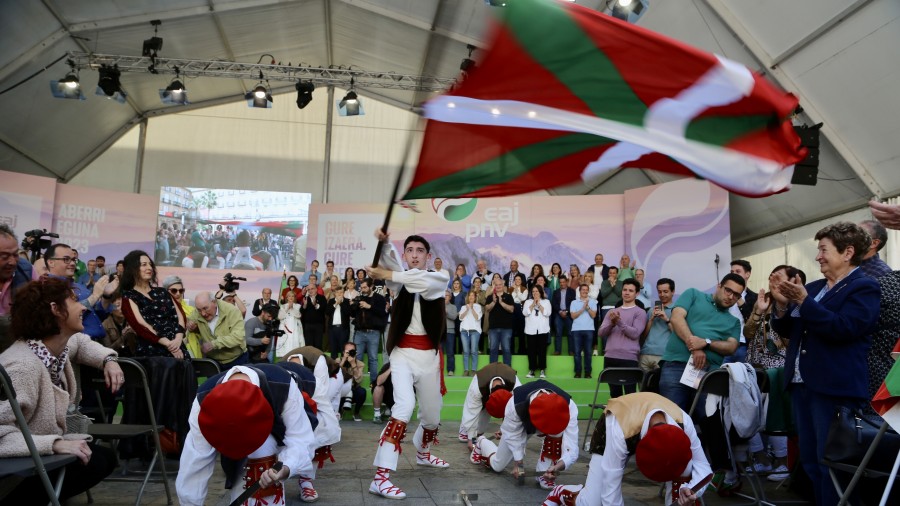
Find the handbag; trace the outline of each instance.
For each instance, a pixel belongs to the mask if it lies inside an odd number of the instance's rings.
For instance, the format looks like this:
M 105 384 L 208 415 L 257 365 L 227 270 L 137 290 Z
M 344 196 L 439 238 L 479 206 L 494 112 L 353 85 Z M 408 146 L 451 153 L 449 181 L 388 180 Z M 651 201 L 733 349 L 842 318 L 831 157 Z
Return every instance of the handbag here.
M 874 420 L 854 409 L 844 406 L 839 406 L 831 422 L 825 446 L 824 460 L 856 466 L 860 464 L 880 429 L 882 420 Z M 884 434 L 866 469 L 889 473 L 900 450 L 900 435 L 888 429 Z

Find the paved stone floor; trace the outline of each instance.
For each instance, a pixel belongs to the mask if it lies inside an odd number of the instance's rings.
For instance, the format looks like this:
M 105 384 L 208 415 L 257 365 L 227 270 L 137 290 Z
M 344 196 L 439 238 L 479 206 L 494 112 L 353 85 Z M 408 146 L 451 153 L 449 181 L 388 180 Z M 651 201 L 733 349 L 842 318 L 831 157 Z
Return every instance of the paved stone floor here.
M 393 476 L 393 482 L 407 492 L 408 498 L 399 504 L 417 505 L 464 505 L 461 495 L 467 493 L 472 506 L 506 505 L 539 505 L 546 496 L 546 492 L 538 488 L 530 476 L 521 487 L 508 473 L 498 474 L 468 463 L 466 446 L 455 439 L 459 422 L 446 422 L 439 437 L 442 441 L 434 453 L 452 463 L 449 469 L 422 468 L 415 465 L 415 451 L 409 436 L 403 446 L 399 469 Z M 360 422 L 344 421 L 343 426 L 343 441 L 333 449 L 337 463 L 328 463 L 314 482 L 322 505 L 366 505 L 399 503 L 367 493 L 374 471 L 372 465 L 376 440 L 382 427 L 367 421 Z M 626 505 L 660 505 L 664 502 L 656 496 L 660 487 L 641 476 L 631 460 L 622 485 Z M 104 482 L 91 491 L 96 506 L 133 504 L 139 484 Z M 228 506 L 228 495 L 224 487 L 224 477 L 218 464 L 210 486 L 206 505 Z M 583 453 L 575 466 L 561 475 L 558 483 L 571 484 L 584 482 L 589 458 Z M 166 505 L 166 496 L 162 484 L 148 484 L 142 503 L 146 505 Z M 767 482 L 766 491 L 770 499 L 783 500 L 797 498 L 775 483 Z M 541 444 L 537 438 L 532 438 L 528 445 L 525 460 L 532 469 Z M 288 505 L 300 506 L 298 483 L 292 479 L 287 485 Z M 744 501 L 736 498 L 723 499 L 710 492 L 705 498 L 707 504 L 735 504 Z M 70 505 L 86 504 L 86 495 L 69 501 Z M 173 477 L 170 481 L 174 504 L 178 504 Z

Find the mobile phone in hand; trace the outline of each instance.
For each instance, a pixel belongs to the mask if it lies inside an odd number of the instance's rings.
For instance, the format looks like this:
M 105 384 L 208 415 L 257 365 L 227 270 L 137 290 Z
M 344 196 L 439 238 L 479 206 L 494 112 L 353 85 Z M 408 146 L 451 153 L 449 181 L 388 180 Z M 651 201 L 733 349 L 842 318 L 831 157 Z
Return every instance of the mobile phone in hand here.
M 654 303 L 655 309 L 659 311 L 663 311 L 663 305 L 661 301 L 660 300 L 656 300 Z

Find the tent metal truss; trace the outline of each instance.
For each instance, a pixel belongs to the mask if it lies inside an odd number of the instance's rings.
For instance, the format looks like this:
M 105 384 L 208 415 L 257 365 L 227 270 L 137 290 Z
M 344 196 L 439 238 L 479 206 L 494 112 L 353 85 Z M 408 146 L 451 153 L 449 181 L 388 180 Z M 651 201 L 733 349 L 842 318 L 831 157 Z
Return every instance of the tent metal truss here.
M 149 57 L 78 52 L 69 52 L 68 55 L 78 70 L 96 70 L 102 65 L 117 65 L 121 73 L 149 73 L 176 75 L 176 66 L 179 75 L 187 77 L 206 77 L 240 79 L 259 81 L 261 72 L 264 80 L 296 82 L 300 80 L 313 82 L 316 86 L 335 86 L 350 90 L 351 77 L 356 88 L 376 88 L 433 92 L 449 90 L 458 83 L 457 79 L 432 76 L 411 75 L 394 72 L 378 72 L 352 68 L 334 67 L 336 68 L 242 63 L 220 60 L 203 60 L 157 57 L 153 59 Z

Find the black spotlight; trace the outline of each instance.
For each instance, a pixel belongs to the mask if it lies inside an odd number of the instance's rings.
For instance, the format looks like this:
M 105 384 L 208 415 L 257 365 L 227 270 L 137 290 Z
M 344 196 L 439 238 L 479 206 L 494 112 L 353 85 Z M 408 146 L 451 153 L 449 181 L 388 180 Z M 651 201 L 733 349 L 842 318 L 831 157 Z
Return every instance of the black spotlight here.
M 95 94 L 99 96 L 103 96 L 121 103 L 125 103 L 127 94 L 122 90 L 120 80 L 120 72 L 117 65 L 109 66 L 102 64 L 98 70 L 100 76 Z
M 161 24 L 161 20 L 153 20 L 149 23 L 154 27 L 154 36 L 143 41 L 142 56 L 156 58 L 158 51 L 162 50 L 163 43 L 163 39 L 157 36 L 158 28 Z
M 824 123 L 819 123 L 812 126 L 800 125 L 802 126 L 793 126 L 794 130 L 800 138 L 802 146 L 807 148 L 808 152 L 806 158 L 795 165 L 791 183 L 801 185 L 817 185 L 817 179 L 819 159 L 820 130 Z
M 250 108 L 272 108 L 273 99 L 267 87 L 260 81 L 255 88 L 244 95 Z
M 189 103 L 187 99 L 187 91 L 182 82 L 176 77 L 166 88 L 159 91 L 161 101 L 165 104 L 185 105 Z
M 72 68 L 65 77 L 57 81 L 51 81 L 50 86 L 53 96 L 57 98 L 86 100 L 81 90 L 78 74 L 71 60 L 68 61 Z
M 308 81 L 299 81 L 295 86 L 298 94 L 296 102 L 299 109 L 303 109 L 311 102 L 313 98 L 312 94 L 315 88 L 314 82 Z

